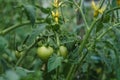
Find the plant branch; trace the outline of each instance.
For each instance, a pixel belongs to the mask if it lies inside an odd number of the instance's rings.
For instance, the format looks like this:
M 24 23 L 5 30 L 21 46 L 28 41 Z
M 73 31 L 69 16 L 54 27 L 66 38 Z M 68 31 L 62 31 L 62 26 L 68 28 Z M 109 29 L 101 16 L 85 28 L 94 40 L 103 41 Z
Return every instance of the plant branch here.
M 93 30 L 94 26 L 99 19 L 100 18 L 95 19 L 92 23 L 90 27 L 88 27 L 85 17 L 85 15 L 84 15 L 82 10 L 81 7 L 79 7 L 74 1 L 75 6 L 77 6 L 77 7 L 80 11 L 82 15 L 84 22 L 85 20 L 85 24 L 87 27 L 87 31 L 83 40 L 80 46 L 79 47 L 79 54 L 81 54 L 83 50 L 83 48 L 84 48 L 87 41 L 89 37 L 92 30 Z M 80 65 L 75 66 L 77 65 L 72 65 L 68 74 L 66 78 L 66 80 L 67 80 L 71 79 L 74 74 L 76 70 L 79 66 Z M 85 58 L 87 54 L 83 56 L 83 58 L 78 60 L 79 64 L 81 64 L 83 59 Z M 100 4 L 100 8 L 103 4 L 104 2 L 104 0 L 102 0 Z
M 105 14 L 107 14 L 115 10 L 116 10 L 120 9 L 120 6 L 119 6 L 117 7 L 116 7 L 106 11 Z
M 105 34 L 114 28 L 114 26 L 116 26 L 120 25 L 120 23 L 116 23 L 118 24 L 115 24 L 109 27 L 107 30 L 97 37 L 97 40 L 101 39 Z
M 37 44 L 38 40 L 38 39 L 30 45 L 23 53 L 24 53 L 17 62 L 15 66 L 15 67 L 19 65 L 21 64 L 19 63 L 21 63 L 23 59 L 25 59 L 26 56 L 29 51 Z
M 94 26 L 99 19 L 100 18 L 96 19 L 92 22 L 92 23 L 90 27 L 90 30 L 89 28 L 80 46 L 79 47 L 79 54 L 81 54 L 83 49 L 85 46 L 85 44 L 87 41 L 93 28 L 94 28 Z M 80 65 L 75 65 L 74 63 L 71 67 L 69 72 L 66 78 L 66 80 L 69 80 L 71 78 L 72 74 L 75 74 L 72 72 L 76 71 L 76 68 Z M 80 62 L 79 64 L 81 64 L 81 59 L 82 60 L 83 60 L 84 59 L 87 54 L 83 57 L 83 59 L 82 59 L 81 58 L 77 61 Z
M 11 26 L 8 28 L 4 30 L 0 31 L 0 35 L 4 35 L 8 33 L 17 28 L 22 27 L 25 25 L 28 25 L 32 22 L 28 21 L 24 21 L 26 22 L 16 24 L 12 26 Z M 39 24 L 45 22 L 43 21 L 36 21 L 35 24 Z
M 79 6 L 76 2 L 73 2 L 73 3 L 79 10 L 81 14 L 85 24 L 88 30 L 89 28 L 89 27 L 84 14 L 82 8 L 82 6 L 81 8 L 82 4 L 83 0 L 82 2 L 81 0 L 81 6 Z
M 99 9 L 102 7 L 105 0 L 100 0 L 100 4 Z

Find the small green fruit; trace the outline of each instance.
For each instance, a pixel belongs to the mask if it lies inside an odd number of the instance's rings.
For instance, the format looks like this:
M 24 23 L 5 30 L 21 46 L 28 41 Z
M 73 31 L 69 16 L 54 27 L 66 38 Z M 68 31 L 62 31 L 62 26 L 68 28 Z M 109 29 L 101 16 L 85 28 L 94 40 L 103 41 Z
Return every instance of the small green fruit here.
M 58 52 L 60 56 L 66 57 L 68 53 L 68 51 L 66 47 L 64 46 L 60 46 Z
M 46 61 L 50 58 L 49 57 L 53 54 L 53 48 L 49 46 L 48 47 L 42 46 L 40 47 L 38 47 L 37 52 L 37 53 L 41 60 Z

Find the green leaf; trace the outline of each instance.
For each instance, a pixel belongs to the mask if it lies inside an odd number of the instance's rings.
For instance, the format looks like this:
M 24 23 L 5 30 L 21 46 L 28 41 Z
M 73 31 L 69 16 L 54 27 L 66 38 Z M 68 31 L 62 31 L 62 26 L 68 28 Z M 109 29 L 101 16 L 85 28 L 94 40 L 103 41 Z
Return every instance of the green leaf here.
M 5 49 L 5 53 L 9 56 L 9 60 L 12 61 L 16 60 L 15 54 L 9 49 Z
M 102 19 L 103 24 L 104 23 L 108 23 L 110 20 L 110 14 L 106 14 L 108 15 L 104 15 Z
M 95 25 L 98 26 L 96 28 L 96 32 L 99 32 L 103 27 L 104 26 L 102 22 L 101 21 L 97 23 L 99 24 Z
M 68 60 L 72 62 L 70 63 L 74 63 L 77 64 L 78 62 L 79 57 L 80 59 L 79 53 L 79 49 L 78 51 L 79 47 L 77 46 L 74 50 L 70 52 L 69 57 L 70 60 Z
M 30 5 L 24 5 L 25 11 L 26 14 L 32 25 L 33 26 L 35 22 L 35 17 L 36 11 L 34 6 Z
M 52 18 L 46 18 L 46 21 L 45 19 L 46 23 L 51 24 L 52 22 Z
M 16 69 L 16 73 L 20 75 L 19 76 L 23 77 L 27 76 L 27 75 L 26 71 L 22 68 L 21 67 L 17 67 Z
M 58 24 L 53 24 L 52 27 L 54 31 L 59 31 L 60 29 L 60 25 Z
M 18 74 L 14 71 L 10 70 L 8 70 L 7 72 L 6 70 L 5 76 L 7 80 L 19 80 L 20 78 Z
M 82 71 L 85 72 L 87 72 L 88 66 L 89 66 L 88 63 L 84 63 L 82 67 Z
M 2 77 L 0 77 L 0 80 L 6 80 Z
M 61 66 L 63 59 L 64 58 L 56 55 L 52 55 L 54 56 L 50 57 L 50 60 L 49 58 L 47 69 L 48 67 L 48 72 L 49 72 L 55 69 L 59 66 Z
M 34 43 L 34 41 L 39 34 L 40 36 L 40 32 L 41 33 L 44 31 L 45 27 L 45 25 L 40 25 L 32 31 L 29 38 L 28 39 L 26 43 L 28 45 L 30 45 L 33 41 Z
M 46 8 L 40 7 L 41 11 L 46 14 L 49 14 L 50 10 L 50 8 Z
M 33 73 L 35 71 L 32 71 L 25 69 L 21 67 L 17 67 L 16 69 L 16 73 L 20 75 L 19 76 L 23 77 L 27 76 L 27 73 Z

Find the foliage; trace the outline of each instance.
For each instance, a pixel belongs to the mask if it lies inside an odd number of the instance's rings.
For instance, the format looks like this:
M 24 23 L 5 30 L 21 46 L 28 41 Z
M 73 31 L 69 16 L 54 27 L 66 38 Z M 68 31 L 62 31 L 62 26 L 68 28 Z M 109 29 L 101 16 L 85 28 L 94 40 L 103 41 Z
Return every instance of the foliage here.
M 120 6 L 120 0 L 101 0 L 97 1 L 91 0 L 93 1 L 83 0 L 26 0 L 0 0 L 0 23 L 1 21 L 0 28 L 0 80 L 120 80 L 120 58 L 119 60 L 120 54 L 120 25 L 120 10 L 119 12 Z M 43 45 L 47 47 L 51 46 L 50 47 L 54 49 L 51 54 L 47 61 L 42 60 L 37 53 L 37 49 Z M 59 54 L 59 50 L 60 46 L 65 46 L 65 51 L 61 51 Z M 61 56 L 60 54 L 68 56 Z M 67 54 L 63 53 L 67 52 Z

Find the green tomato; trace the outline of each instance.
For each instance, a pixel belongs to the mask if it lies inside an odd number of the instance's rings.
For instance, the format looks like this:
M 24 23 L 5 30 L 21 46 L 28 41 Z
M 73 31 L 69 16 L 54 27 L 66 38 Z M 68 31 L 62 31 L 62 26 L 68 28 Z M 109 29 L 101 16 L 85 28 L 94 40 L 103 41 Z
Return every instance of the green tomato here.
M 42 46 L 40 47 L 38 47 L 37 52 L 37 53 L 41 60 L 46 61 L 50 58 L 49 57 L 53 54 L 53 48 L 49 46 L 48 47 Z
M 16 58 L 20 58 L 23 54 L 23 52 L 14 51 L 16 52 L 14 52 L 16 57 Z
M 3 53 L 2 56 L 4 59 L 8 60 L 9 56 L 5 53 Z
M 64 46 L 60 46 L 58 52 L 60 56 L 66 57 L 68 53 L 68 51 L 66 47 Z

